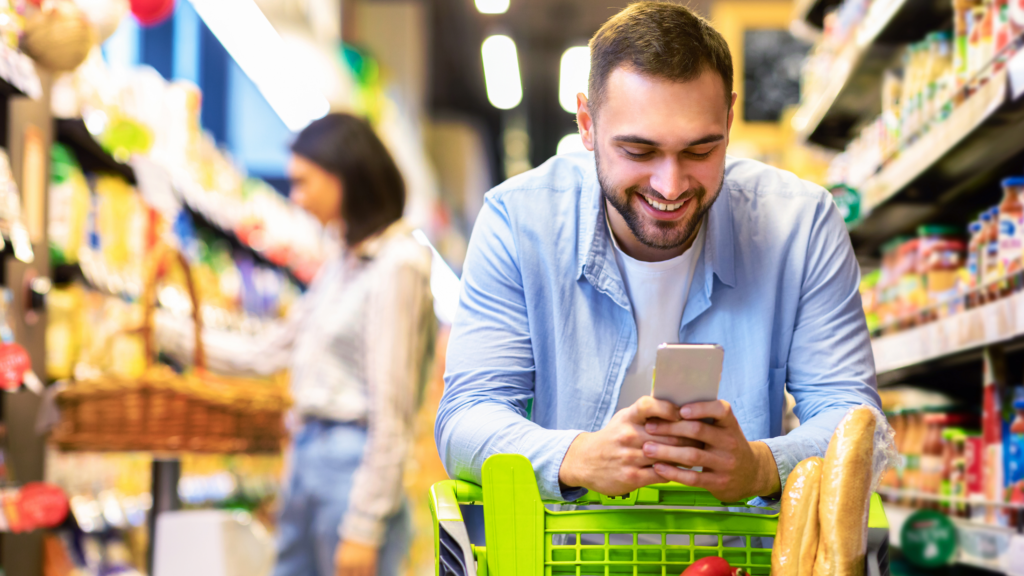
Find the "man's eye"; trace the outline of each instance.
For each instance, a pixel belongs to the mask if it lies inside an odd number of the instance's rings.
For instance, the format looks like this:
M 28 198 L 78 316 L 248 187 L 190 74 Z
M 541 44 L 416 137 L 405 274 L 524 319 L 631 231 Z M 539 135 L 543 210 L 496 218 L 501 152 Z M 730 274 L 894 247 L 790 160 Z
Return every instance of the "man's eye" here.
M 709 157 L 714 150 L 713 148 L 705 152 L 687 151 L 687 155 L 694 159 L 705 159 Z
M 652 153 L 649 151 L 640 153 L 632 152 L 626 149 L 623 149 L 624 154 L 628 157 L 632 159 L 644 159 L 649 158 Z

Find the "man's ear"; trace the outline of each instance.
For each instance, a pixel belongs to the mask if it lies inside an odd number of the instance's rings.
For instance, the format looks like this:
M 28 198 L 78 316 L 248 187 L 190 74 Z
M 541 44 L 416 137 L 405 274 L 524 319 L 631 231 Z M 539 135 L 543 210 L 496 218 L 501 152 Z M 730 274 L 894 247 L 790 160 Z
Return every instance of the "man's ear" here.
M 594 120 L 589 108 L 589 103 L 587 97 L 582 93 L 577 93 L 577 103 L 578 109 L 576 117 L 578 126 L 583 143 L 587 150 L 594 151 L 595 147 Z

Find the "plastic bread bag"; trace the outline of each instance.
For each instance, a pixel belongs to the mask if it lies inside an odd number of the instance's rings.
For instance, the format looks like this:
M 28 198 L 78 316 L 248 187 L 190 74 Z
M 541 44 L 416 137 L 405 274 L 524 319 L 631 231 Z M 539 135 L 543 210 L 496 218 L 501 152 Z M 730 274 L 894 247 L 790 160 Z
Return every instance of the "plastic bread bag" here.
M 837 427 L 830 441 L 822 468 L 819 507 L 820 537 L 812 576 L 830 576 L 863 575 L 867 546 L 867 527 L 871 493 L 878 487 L 885 472 L 897 463 L 899 458 L 894 439 L 895 434 L 882 413 L 874 406 L 862 405 L 849 410 Z
M 789 475 L 781 495 L 781 510 L 771 556 L 771 572 L 773 576 L 809 576 L 812 572 L 815 560 L 819 538 L 819 528 L 818 513 L 821 474 L 824 461 L 822 457 L 809 457 L 800 462 Z

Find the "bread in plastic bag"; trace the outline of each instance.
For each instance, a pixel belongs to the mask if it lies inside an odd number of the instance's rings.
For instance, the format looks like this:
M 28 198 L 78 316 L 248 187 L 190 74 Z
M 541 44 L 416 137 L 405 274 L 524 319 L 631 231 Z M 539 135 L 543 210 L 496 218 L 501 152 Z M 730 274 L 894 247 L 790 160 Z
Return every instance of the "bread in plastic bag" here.
M 898 456 L 895 448 L 894 433 L 883 415 L 874 407 L 863 405 L 851 409 L 837 427 L 830 441 L 822 467 L 819 507 L 820 534 L 813 576 L 863 576 L 867 546 L 867 527 L 871 492 L 877 488 L 885 471 L 896 463 Z
M 818 514 L 820 482 L 824 460 L 819 457 L 810 457 L 800 462 L 789 475 L 781 496 L 781 511 L 771 557 L 771 572 L 773 576 L 811 576 L 813 570 L 819 538 L 819 525 Z

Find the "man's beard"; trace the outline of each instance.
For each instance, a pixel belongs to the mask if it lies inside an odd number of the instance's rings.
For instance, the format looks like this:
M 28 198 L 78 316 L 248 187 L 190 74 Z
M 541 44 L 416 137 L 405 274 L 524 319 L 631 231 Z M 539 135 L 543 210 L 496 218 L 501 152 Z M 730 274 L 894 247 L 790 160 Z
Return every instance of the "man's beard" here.
M 698 227 L 702 219 L 717 199 L 724 183 L 724 173 L 718 188 L 709 200 L 707 190 L 702 186 L 687 193 L 687 202 L 696 202 L 696 208 L 688 219 L 673 222 L 654 220 L 639 213 L 638 209 L 629 201 L 634 194 L 648 193 L 652 198 L 665 198 L 652 188 L 635 186 L 626 189 L 620 194 L 609 185 L 600 167 L 599 155 L 595 149 L 595 159 L 599 183 L 603 196 L 620 214 L 635 237 L 647 247 L 662 250 L 671 250 L 681 247 L 689 241 Z

